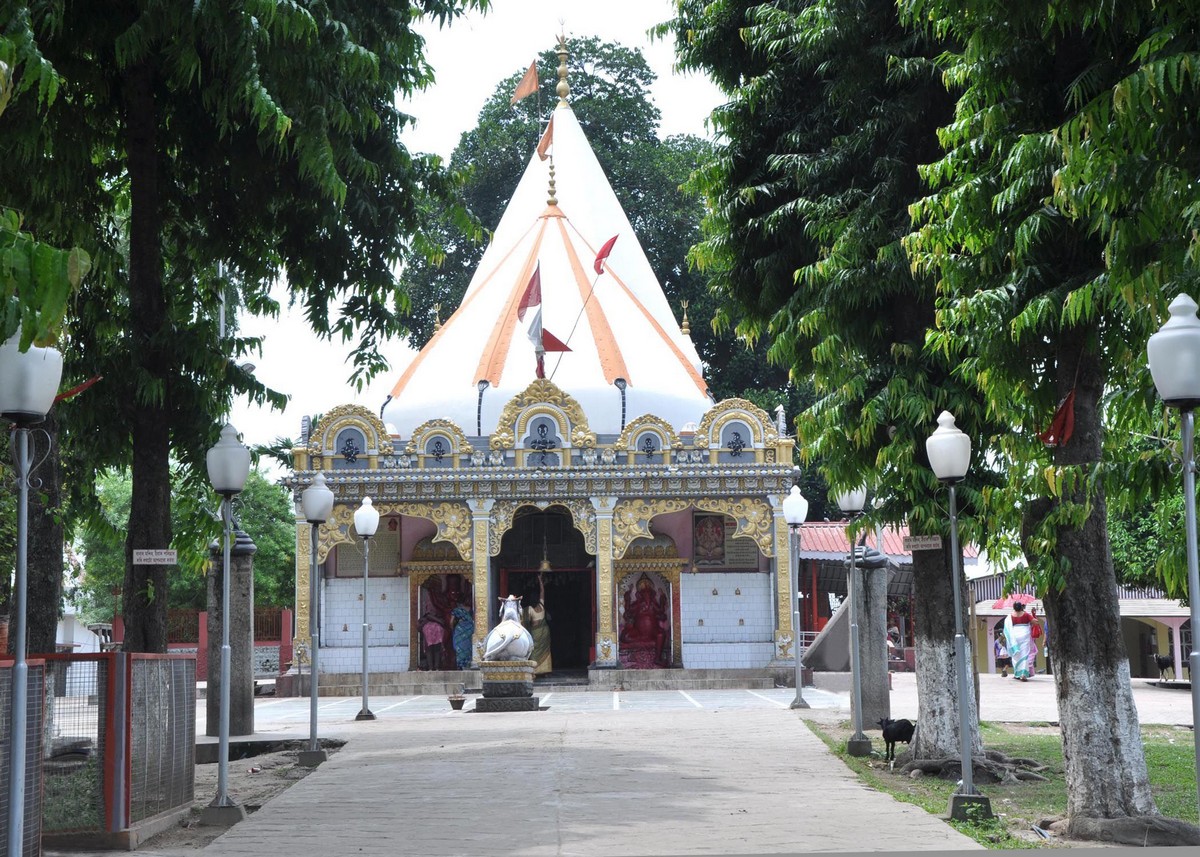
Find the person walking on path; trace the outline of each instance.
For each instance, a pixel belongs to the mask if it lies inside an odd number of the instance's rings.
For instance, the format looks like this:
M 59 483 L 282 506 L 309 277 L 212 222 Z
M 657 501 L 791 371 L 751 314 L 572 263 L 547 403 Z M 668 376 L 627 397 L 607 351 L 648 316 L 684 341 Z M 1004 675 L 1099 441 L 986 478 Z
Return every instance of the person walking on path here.
M 1001 670 L 1001 677 L 1007 677 L 1008 673 L 1008 669 L 1012 667 L 1013 663 L 1006 644 L 1003 630 L 997 630 L 994 642 L 995 663 Z
M 1014 678 L 1025 683 L 1032 674 L 1033 659 L 1036 651 L 1033 643 L 1035 627 L 1040 633 L 1040 627 L 1033 616 L 1025 610 L 1025 603 L 1015 602 L 1011 614 L 1005 619 L 1004 632 L 1008 653 L 1012 661 Z

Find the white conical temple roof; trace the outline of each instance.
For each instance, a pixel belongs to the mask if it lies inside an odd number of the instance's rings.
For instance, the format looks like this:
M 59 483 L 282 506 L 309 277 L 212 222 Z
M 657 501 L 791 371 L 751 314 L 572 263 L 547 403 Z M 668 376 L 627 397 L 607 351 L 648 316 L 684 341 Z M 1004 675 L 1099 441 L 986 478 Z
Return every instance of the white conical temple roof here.
M 454 420 L 468 435 L 492 433 L 504 404 L 536 379 L 536 354 L 528 332 L 536 307 L 519 320 L 518 310 L 535 269 L 540 271 L 543 329 L 568 346 L 571 352 L 545 354 L 545 377 L 580 402 L 595 433 L 617 433 L 622 429 L 621 397 L 615 381 L 626 380 L 626 420 L 649 412 L 679 427 L 699 420 L 712 404 L 693 343 L 681 331 L 655 275 L 571 108 L 561 100 L 552 117 L 550 159 L 534 153 L 457 310 L 449 317 L 396 383 L 382 417 L 404 437 L 430 418 Z M 618 236 L 600 276 L 593 270 L 597 253 L 612 236 Z M 477 414 L 480 382 L 489 382 Z

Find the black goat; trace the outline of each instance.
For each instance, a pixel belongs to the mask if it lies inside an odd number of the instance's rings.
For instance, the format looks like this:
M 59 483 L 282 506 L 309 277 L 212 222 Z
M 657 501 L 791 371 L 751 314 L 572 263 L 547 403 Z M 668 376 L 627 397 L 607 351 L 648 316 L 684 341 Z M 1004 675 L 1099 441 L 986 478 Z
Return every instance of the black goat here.
M 1158 654 L 1154 656 L 1156 665 L 1160 672 L 1160 680 L 1165 680 L 1165 673 L 1170 670 L 1174 679 L 1174 663 L 1173 659 L 1170 655 Z
M 889 718 L 885 718 L 878 721 L 885 744 L 885 760 L 895 760 L 895 745 L 898 740 L 910 745 L 915 729 L 915 725 L 907 719 L 894 720 Z

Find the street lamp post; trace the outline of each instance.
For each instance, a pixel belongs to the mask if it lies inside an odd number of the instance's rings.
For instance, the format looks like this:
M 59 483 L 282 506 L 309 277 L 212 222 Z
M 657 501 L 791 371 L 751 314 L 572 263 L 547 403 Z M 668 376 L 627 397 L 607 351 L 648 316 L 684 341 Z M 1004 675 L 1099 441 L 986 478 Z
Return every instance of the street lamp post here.
M 368 673 L 368 613 L 367 602 L 369 571 L 369 541 L 376 533 L 381 515 L 373 506 L 370 497 L 364 497 L 361 505 L 354 515 L 354 527 L 363 540 L 364 550 L 362 647 L 362 708 L 356 716 L 355 720 L 376 720 L 375 715 L 369 710 Z
M 856 549 L 853 537 L 849 537 L 850 553 L 848 588 L 848 597 L 850 601 L 850 637 L 852 684 L 852 716 L 854 733 L 847 742 L 847 753 L 852 756 L 865 756 L 871 753 L 871 740 L 862 732 L 861 654 L 859 638 L 856 557 Z M 851 523 L 862 511 L 866 501 L 866 487 L 857 488 L 837 495 L 836 501 L 839 507 L 848 517 Z
M 62 373 L 62 355 L 53 348 L 30 347 L 25 353 L 18 350 L 18 337 L 14 336 L 0 347 L 0 417 L 13 424 L 11 437 L 18 489 L 16 561 L 12 607 L 13 613 L 13 664 L 11 670 L 11 695 L 7 832 L 6 853 L 15 857 L 23 854 L 28 714 L 27 614 L 27 588 L 28 494 L 31 474 L 36 465 L 31 455 L 30 426 L 42 421 L 53 404 Z M 49 434 L 42 432 L 50 443 Z
M 327 487 L 324 476 L 321 472 L 317 472 L 311 485 L 302 492 L 301 503 L 304 516 L 310 527 L 311 545 L 309 622 L 310 628 L 310 736 L 307 749 L 300 752 L 298 762 L 309 767 L 315 767 L 327 759 L 327 754 L 320 747 L 318 737 L 319 635 L 320 611 L 319 607 L 320 589 L 318 578 L 318 532 L 320 525 L 326 522 L 332 513 L 334 498 L 333 492 Z
M 810 707 L 803 697 L 802 688 L 803 683 L 802 664 L 801 625 L 799 575 L 800 530 L 807 517 L 809 503 L 803 496 L 798 485 L 793 485 L 789 494 L 782 503 L 782 511 L 790 530 L 792 566 L 792 588 L 795 601 L 793 605 L 793 618 L 795 647 L 795 674 L 796 696 L 790 705 L 791 709 L 802 709 Z
M 1186 548 L 1191 633 L 1191 650 L 1189 656 L 1189 672 L 1193 679 L 1191 685 L 1193 723 L 1200 726 L 1200 659 L 1197 642 L 1200 637 L 1200 564 L 1198 560 L 1195 479 L 1196 466 L 1194 449 L 1195 427 L 1194 411 L 1200 404 L 1200 321 L 1197 317 L 1197 303 L 1188 295 L 1180 293 L 1170 305 L 1171 316 L 1159 331 L 1150 337 L 1147 346 L 1148 362 L 1157 391 L 1167 407 L 1180 409 L 1181 427 Z M 1193 729 L 1194 763 L 1197 774 L 1197 800 L 1200 807 L 1200 729 Z
M 973 784 L 973 765 L 971 753 L 971 728 L 970 715 L 971 685 L 966 652 L 966 639 L 963 631 L 960 577 L 962 573 L 957 527 L 956 486 L 965 476 L 970 465 L 971 447 L 970 438 L 956 427 L 954 417 L 946 410 L 938 418 L 939 427 L 926 441 L 926 448 L 931 468 L 938 479 L 948 486 L 951 547 L 951 569 L 954 605 L 955 633 L 954 641 L 958 684 L 958 701 L 962 779 L 958 790 L 950 798 L 949 812 L 952 818 L 966 821 L 971 815 L 991 818 L 990 800 L 976 791 Z
M 222 496 L 223 550 L 221 603 L 222 642 L 220 656 L 219 737 L 218 781 L 216 795 L 204 813 L 205 823 L 228 826 L 245 817 L 245 810 L 228 795 L 228 780 L 231 674 L 230 621 L 231 560 L 231 510 L 232 498 L 243 490 L 249 473 L 251 458 L 249 449 L 238 441 L 238 433 L 232 425 L 226 424 L 221 431 L 220 441 L 207 452 L 206 461 L 210 484 Z

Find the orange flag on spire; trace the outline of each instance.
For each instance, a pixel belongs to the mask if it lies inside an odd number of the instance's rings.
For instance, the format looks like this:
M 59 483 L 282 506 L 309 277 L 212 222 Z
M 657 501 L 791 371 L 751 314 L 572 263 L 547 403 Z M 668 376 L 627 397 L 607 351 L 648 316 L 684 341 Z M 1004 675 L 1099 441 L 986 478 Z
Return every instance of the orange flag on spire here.
M 537 154 L 542 161 L 546 160 L 548 156 L 548 150 L 553 144 L 553 117 L 551 117 L 537 147 Z
M 538 88 L 539 82 L 535 59 L 529 67 L 516 88 L 510 100 L 510 106 L 515 104 L 520 100 L 535 93 Z

